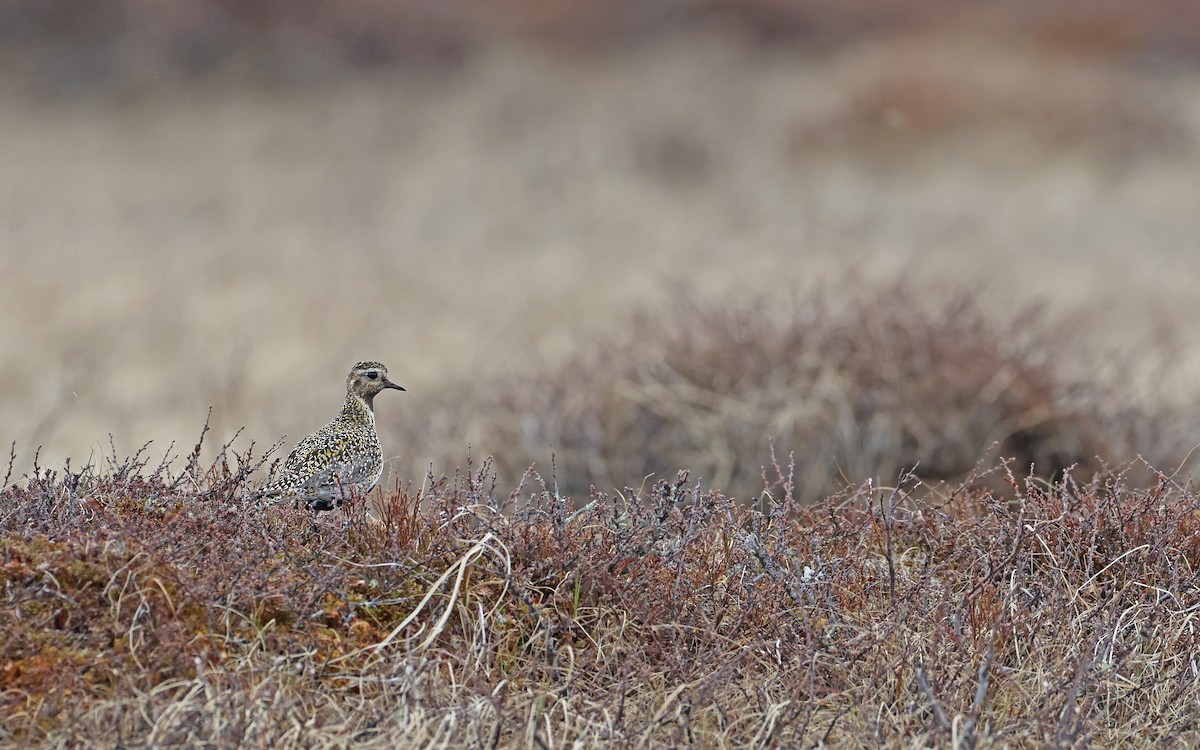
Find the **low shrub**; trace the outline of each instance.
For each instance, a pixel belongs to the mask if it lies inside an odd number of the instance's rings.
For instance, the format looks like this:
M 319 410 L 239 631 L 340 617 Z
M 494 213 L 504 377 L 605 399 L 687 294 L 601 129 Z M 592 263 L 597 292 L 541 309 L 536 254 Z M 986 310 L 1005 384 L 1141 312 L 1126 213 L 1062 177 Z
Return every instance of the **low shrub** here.
M 595 493 L 578 508 L 532 473 L 510 495 L 496 494 L 496 477 L 486 462 L 452 478 L 428 479 L 419 490 L 401 487 L 317 518 L 284 506 L 260 506 L 246 470 L 256 463 L 241 456 L 201 471 L 194 464 L 177 474 L 130 460 L 103 470 L 37 472 L 0 493 L 0 743 L 25 746 L 220 747 L 388 747 L 439 744 L 462 747 L 898 746 L 1151 746 L 1200 743 L 1194 708 L 1200 696 L 1196 674 L 1200 506 L 1193 491 L 1141 464 L 1051 483 L 1000 468 L 962 485 L 929 485 L 905 474 L 894 489 L 863 484 L 815 504 L 800 504 L 793 470 L 772 462 L 761 509 L 703 489 L 684 474 L 618 494 Z
M 606 491 L 687 466 L 707 484 L 747 500 L 762 490 L 761 467 L 769 463 L 771 448 L 796 455 L 796 495 L 813 502 L 869 477 L 894 477 L 912 467 L 924 479 L 962 480 L 985 455 L 1013 458 L 1016 465 L 1049 478 L 1072 466 L 1091 471 L 1127 443 L 1128 424 L 1112 417 L 1107 394 L 1096 383 L 1070 381 L 1052 365 L 1068 333 L 1042 323 L 1036 312 L 1026 311 L 1004 326 L 993 323 L 966 292 L 939 306 L 930 306 L 912 286 L 854 287 L 845 298 L 820 295 L 787 306 L 756 302 L 740 306 L 711 304 L 692 294 L 676 293 L 662 312 L 637 314 L 625 335 L 580 345 L 577 353 L 561 363 L 478 384 L 458 382 L 447 385 L 443 397 L 428 398 L 426 414 L 393 429 L 388 441 L 403 456 L 434 456 L 436 466 L 453 466 L 468 441 L 475 453 L 494 456 L 502 476 L 513 482 L 532 463 L 547 469 L 553 457 L 562 491 L 585 497 L 593 486 Z

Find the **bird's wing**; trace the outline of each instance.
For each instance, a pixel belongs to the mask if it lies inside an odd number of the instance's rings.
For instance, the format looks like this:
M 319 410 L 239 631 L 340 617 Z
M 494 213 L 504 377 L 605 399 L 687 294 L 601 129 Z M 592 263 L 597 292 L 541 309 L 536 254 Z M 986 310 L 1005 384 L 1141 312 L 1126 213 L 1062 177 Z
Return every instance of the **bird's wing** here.
M 284 474 L 292 472 L 301 468 L 310 462 L 325 441 L 324 434 L 325 428 L 303 438 L 292 450 L 284 462 L 283 469 Z
M 328 425 L 320 430 L 307 436 L 297 443 L 285 459 L 277 477 L 274 482 L 264 490 L 269 494 L 275 495 L 296 490 L 310 477 L 305 470 L 306 466 L 311 466 L 317 458 L 317 454 L 325 440 L 324 436 L 328 429 Z
M 358 441 L 331 428 L 325 428 L 299 442 L 284 463 L 282 477 L 289 477 L 294 484 L 330 484 L 339 482 L 345 484 L 361 484 L 370 479 L 372 464 L 369 455 L 363 453 L 362 441 Z

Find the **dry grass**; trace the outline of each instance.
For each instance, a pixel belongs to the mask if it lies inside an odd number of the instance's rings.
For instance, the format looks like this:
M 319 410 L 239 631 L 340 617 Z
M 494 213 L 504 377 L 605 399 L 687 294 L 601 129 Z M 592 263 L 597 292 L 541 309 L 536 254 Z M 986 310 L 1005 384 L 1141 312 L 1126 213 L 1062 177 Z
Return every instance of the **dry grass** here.
M 857 487 L 812 507 L 795 503 L 792 470 L 773 464 L 766 505 L 752 510 L 680 477 L 621 495 L 596 495 L 578 512 L 533 474 L 510 496 L 497 495 L 487 464 L 459 477 L 386 492 L 378 500 L 380 521 L 369 520 L 362 504 L 318 519 L 248 502 L 244 455 L 205 470 L 150 469 L 135 458 L 98 469 L 43 471 L 4 490 L 0 529 L 0 573 L 4 580 L 0 658 L 0 742 L 51 747 L 98 743 L 134 747 L 391 747 L 403 745 L 478 747 L 750 747 L 831 745 L 841 747 L 1154 746 L 1197 743 L 1197 565 L 1200 561 L 1200 504 L 1193 492 L 1160 473 L 1144 485 L 1130 484 L 1127 467 L 1082 483 L 1069 476 L 1055 485 L 997 470 L 1006 491 L 998 494 L 974 482 L 955 487 L 901 481 L 902 488 Z

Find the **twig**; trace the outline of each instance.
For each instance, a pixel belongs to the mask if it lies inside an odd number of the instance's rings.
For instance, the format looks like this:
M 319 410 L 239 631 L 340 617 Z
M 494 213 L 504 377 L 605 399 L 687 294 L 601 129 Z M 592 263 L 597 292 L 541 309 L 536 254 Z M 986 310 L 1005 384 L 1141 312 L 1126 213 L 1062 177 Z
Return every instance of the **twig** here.
M 951 723 L 940 702 L 933 693 L 927 678 L 924 665 L 918 665 L 916 668 L 916 681 L 919 688 L 926 697 L 935 715 L 943 729 L 947 732 L 951 730 Z

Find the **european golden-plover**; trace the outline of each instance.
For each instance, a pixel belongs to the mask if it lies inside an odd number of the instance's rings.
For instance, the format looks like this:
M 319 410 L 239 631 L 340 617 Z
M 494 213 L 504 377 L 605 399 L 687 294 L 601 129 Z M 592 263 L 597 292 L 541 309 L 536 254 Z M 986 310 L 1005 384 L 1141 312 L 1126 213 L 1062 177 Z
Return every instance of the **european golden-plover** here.
M 279 477 L 266 488 L 265 494 L 280 497 L 295 497 L 297 509 L 302 501 L 316 511 L 331 510 L 353 494 L 365 494 L 375 487 L 382 475 L 383 459 L 377 432 L 373 404 L 373 398 L 385 389 L 406 390 L 388 379 L 387 368 L 379 362 L 363 361 L 355 364 L 347 377 L 345 403 L 340 413 L 326 425 L 299 442 L 285 460 Z

